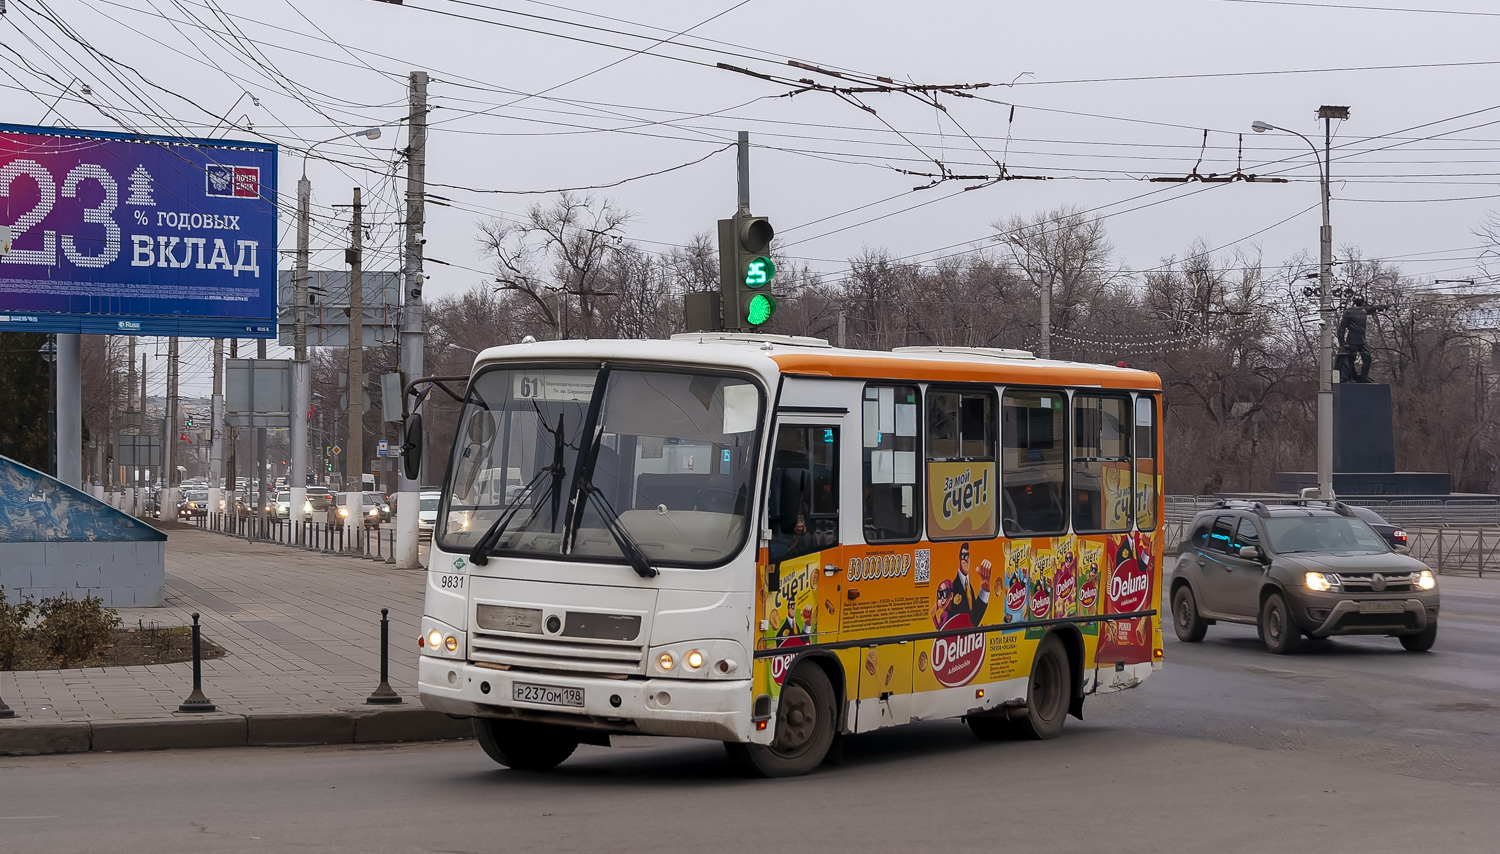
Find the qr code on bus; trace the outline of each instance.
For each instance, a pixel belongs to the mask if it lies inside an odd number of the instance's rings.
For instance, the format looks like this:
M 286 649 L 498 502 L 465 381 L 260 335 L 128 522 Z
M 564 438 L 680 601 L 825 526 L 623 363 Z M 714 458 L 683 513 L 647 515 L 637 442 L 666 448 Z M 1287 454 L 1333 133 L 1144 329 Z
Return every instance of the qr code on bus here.
M 930 549 L 916 549 L 914 556 L 914 583 L 918 585 L 928 584 L 930 580 Z

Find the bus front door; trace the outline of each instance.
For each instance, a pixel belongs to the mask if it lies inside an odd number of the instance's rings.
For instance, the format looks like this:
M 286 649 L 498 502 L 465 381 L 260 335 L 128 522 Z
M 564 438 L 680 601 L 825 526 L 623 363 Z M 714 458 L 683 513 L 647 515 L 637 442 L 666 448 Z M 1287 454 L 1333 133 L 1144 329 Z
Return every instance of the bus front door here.
M 842 607 L 840 582 L 843 563 L 839 514 L 841 425 L 838 420 L 783 420 L 777 426 L 765 515 L 772 535 L 760 572 L 762 599 L 759 648 L 788 650 L 786 654 L 772 657 L 770 679 L 779 686 L 799 647 L 836 641 Z

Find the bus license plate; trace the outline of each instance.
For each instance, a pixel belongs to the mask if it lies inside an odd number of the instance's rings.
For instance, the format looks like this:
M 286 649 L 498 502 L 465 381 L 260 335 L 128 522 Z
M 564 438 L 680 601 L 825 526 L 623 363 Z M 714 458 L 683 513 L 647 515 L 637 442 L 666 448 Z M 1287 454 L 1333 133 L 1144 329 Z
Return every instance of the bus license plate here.
M 584 705 L 584 689 L 566 687 L 521 683 L 513 683 L 513 695 L 515 700 L 550 705 L 580 707 Z
M 1405 610 L 1405 603 L 1400 601 L 1372 601 L 1359 603 L 1359 613 L 1366 614 L 1397 613 Z

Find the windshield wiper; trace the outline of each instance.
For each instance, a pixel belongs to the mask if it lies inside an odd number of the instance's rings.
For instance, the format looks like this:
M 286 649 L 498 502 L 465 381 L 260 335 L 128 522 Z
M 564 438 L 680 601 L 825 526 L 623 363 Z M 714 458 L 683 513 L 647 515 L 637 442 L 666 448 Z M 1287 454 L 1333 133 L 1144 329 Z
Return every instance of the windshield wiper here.
M 603 522 L 619 548 L 637 574 L 644 578 L 651 578 L 658 575 L 658 570 L 654 567 L 632 536 L 620 521 L 619 515 L 604 496 L 601 490 L 588 480 L 580 482 L 580 489 L 587 498 L 595 499 Z
M 469 556 L 470 562 L 481 566 L 486 565 L 489 556 L 497 546 L 509 524 L 544 477 L 551 476 L 547 492 L 537 504 L 524 526 L 528 528 L 550 496 L 550 503 L 552 510 L 552 526 L 555 530 L 560 494 L 559 485 L 566 473 L 563 454 L 567 444 L 563 440 L 564 417 L 559 413 L 557 426 L 554 432 L 554 450 L 552 464 L 540 469 L 517 497 L 506 512 L 491 525 L 476 543 Z M 543 428 L 547 429 L 543 421 Z
M 541 469 L 525 487 L 512 504 L 485 532 L 476 543 L 469 556 L 470 563 L 483 566 L 503 535 L 510 522 L 523 506 L 543 477 L 551 475 L 551 466 Z

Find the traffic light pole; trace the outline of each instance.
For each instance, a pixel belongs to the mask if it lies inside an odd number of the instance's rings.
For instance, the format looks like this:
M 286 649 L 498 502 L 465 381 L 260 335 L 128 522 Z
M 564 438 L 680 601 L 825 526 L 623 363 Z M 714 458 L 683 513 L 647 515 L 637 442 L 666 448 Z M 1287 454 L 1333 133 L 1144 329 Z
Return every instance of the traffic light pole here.
M 749 153 L 749 135 L 747 131 L 739 131 L 737 139 L 738 200 L 737 209 L 739 216 L 750 217 Z

